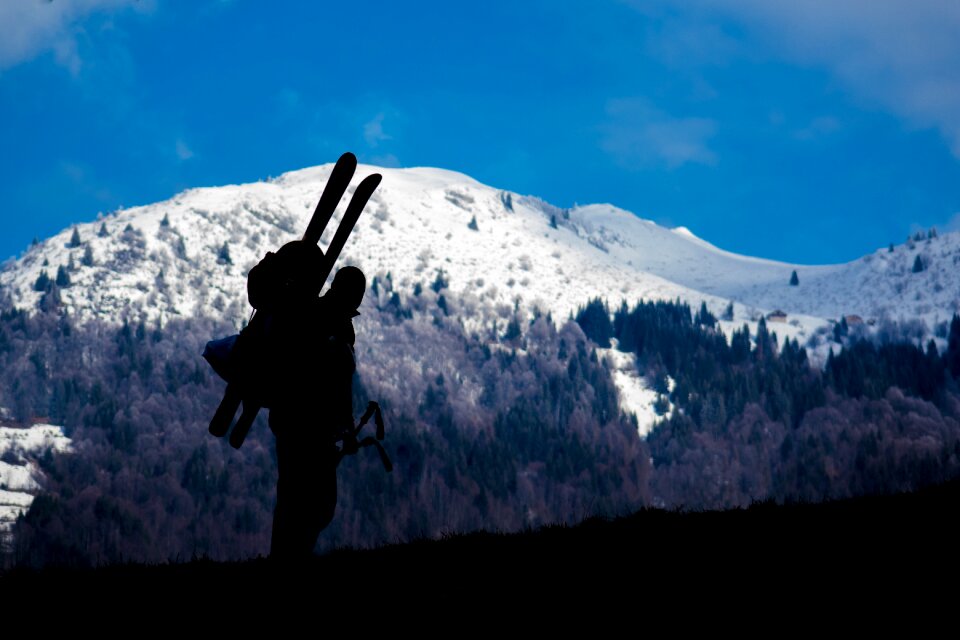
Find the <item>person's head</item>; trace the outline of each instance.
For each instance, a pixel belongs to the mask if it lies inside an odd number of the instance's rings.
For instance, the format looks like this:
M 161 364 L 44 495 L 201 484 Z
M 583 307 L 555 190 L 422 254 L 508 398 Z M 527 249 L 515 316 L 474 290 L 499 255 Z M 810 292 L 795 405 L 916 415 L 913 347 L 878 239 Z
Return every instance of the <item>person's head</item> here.
M 360 306 L 366 289 L 366 280 L 363 273 L 359 268 L 352 266 L 347 266 L 338 270 L 335 276 L 328 296 L 332 296 L 337 303 L 345 310 L 354 311 Z

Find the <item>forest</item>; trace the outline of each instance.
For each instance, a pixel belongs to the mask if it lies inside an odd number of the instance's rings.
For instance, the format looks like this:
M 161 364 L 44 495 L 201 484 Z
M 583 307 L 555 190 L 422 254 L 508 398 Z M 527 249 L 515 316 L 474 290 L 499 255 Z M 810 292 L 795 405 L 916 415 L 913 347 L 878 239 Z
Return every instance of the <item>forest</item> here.
M 375 545 L 474 530 L 515 531 L 550 523 L 573 523 L 593 515 L 620 516 L 646 506 L 693 509 L 742 507 L 758 501 L 798 502 L 911 490 L 955 477 L 960 469 L 960 317 L 952 320 L 942 348 L 837 335 L 837 351 L 822 370 L 811 366 L 804 348 L 790 339 L 779 344 L 762 319 L 754 335 L 744 324 L 728 341 L 705 306 L 695 312 L 682 302 L 642 302 L 613 309 L 594 299 L 566 322 L 536 313 L 531 320 L 516 312 L 503 327 L 468 332 L 460 319 L 467 311 L 442 281 L 410 291 L 395 291 L 390 280 L 376 280 L 356 322 L 358 371 L 353 390 L 357 416 L 370 398 L 381 402 L 387 427 L 386 447 L 396 468 L 388 475 L 371 449 L 342 461 L 337 514 L 317 550 Z M 39 419 L 62 425 L 74 442 L 74 453 L 41 459 L 46 485 L 27 515 L 18 520 L 10 562 L 33 566 L 49 564 L 90 565 L 116 562 L 248 558 L 267 553 L 276 476 L 274 444 L 263 412 L 240 451 L 209 435 L 206 427 L 225 385 L 199 356 L 206 341 L 235 331 L 203 317 L 156 322 L 75 323 L 58 304 L 54 285 L 37 313 L 0 306 L 0 400 L 23 424 Z M 633 417 L 620 412 L 609 365 L 596 349 L 613 343 L 634 355 L 640 372 L 661 396 L 662 419 L 646 440 L 639 437 Z
M 932 338 L 924 348 L 906 341 L 876 341 L 836 333 L 838 355 L 831 353 L 823 370 L 810 366 L 805 349 L 795 341 L 784 340 L 782 348 L 762 317 L 754 336 L 745 325 L 726 340 L 705 305 L 695 312 L 680 302 L 643 302 L 630 309 L 623 305 L 612 314 L 596 299 L 579 312 L 578 321 L 594 343 L 605 344 L 616 338 L 619 348 L 636 354 L 638 365 L 658 391 L 667 395 L 678 410 L 671 412 L 646 440 L 653 462 L 650 491 L 658 505 L 697 508 L 741 508 L 759 500 L 814 501 L 911 490 L 955 477 L 960 469 L 960 401 L 957 382 L 960 377 L 960 317 L 953 315 L 942 355 Z M 672 391 L 667 392 L 666 375 L 676 381 Z

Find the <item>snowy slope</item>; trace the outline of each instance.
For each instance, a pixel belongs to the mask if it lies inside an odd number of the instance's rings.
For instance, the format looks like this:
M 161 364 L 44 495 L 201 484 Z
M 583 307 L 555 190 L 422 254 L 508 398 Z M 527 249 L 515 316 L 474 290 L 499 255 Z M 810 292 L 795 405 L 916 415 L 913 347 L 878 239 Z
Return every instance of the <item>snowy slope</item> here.
M 698 301 L 705 296 L 642 271 L 591 243 L 597 236 L 573 214 L 568 225 L 553 230 L 538 201 L 508 195 L 455 173 L 432 169 L 376 169 L 386 174 L 347 246 L 339 264 L 355 263 L 371 275 L 391 273 L 400 290 L 429 285 L 442 270 L 451 287 L 473 310 L 494 315 L 498 308 L 511 310 L 517 300 L 564 317 L 595 294 L 611 300 L 680 296 Z M 72 285 L 61 292 L 68 311 L 83 318 L 92 315 L 119 322 L 123 316 L 169 317 L 226 313 L 237 321 L 246 315 L 244 275 L 266 252 L 301 235 L 329 173 L 330 165 L 286 174 L 274 182 L 188 191 L 166 202 L 123 211 L 104 220 L 109 237 L 97 237 L 100 222 L 76 226 L 82 242 L 91 244 L 95 266 L 81 266 L 84 247 L 68 248 L 71 228 L 33 248 L 10 270 L 0 276 L 0 283 L 11 289 L 15 303 L 32 309 L 41 296 L 31 288 L 43 269 L 53 278 L 58 267 L 73 260 Z M 218 262 L 218 253 L 226 242 L 233 265 Z M 361 166 L 354 184 L 375 168 Z M 467 228 L 474 216 L 478 230 Z M 170 226 L 160 227 L 165 215 Z M 722 302 L 705 297 L 718 307 Z
M 681 228 L 670 230 L 610 205 L 592 205 L 563 210 L 533 198 L 494 189 L 458 173 L 437 169 L 385 169 L 361 165 L 353 183 L 374 170 L 385 176 L 347 246 L 340 264 L 355 263 L 372 275 L 391 273 L 401 292 L 431 283 L 441 269 L 475 318 L 502 315 L 518 301 L 527 309 L 537 306 L 562 319 L 593 295 L 612 301 L 679 297 L 697 305 L 703 300 L 718 315 L 730 300 L 736 301 L 737 322 L 780 308 L 799 321 L 804 335 L 823 320 L 856 313 L 865 319 L 922 317 L 930 325 L 960 309 L 958 266 L 960 259 L 960 234 L 948 234 L 888 252 L 886 248 L 847 264 L 819 266 L 794 265 L 733 254 L 717 248 Z M 59 266 L 73 264 L 70 287 L 60 291 L 68 311 L 82 318 L 93 316 L 118 322 L 124 318 L 226 315 L 238 322 L 249 311 L 244 296 L 245 273 L 267 252 L 301 235 L 333 165 L 290 172 L 271 182 L 188 190 L 165 202 L 129 209 L 77 227 L 82 245 L 70 249 L 72 227 L 34 247 L 0 273 L 0 284 L 20 307 L 34 308 L 41 295 L 32 288 L 42 270 L 53 279 Z M 917 254 L 929 265 L 925 272 L 911 272 Z M 93 267 L 81 264 L 88 244 L 93 255 Z M 799 273 L 800 287 L 787 286 L 792 270 Z M 219 258 L 226 243 L 232 265 Z M 97 236 L 102 224 L 107 236 Z
M 0 426 L 0 490 L 0 549 L 9 542 L 8 538 L 10 530 L 20 513 L 26 513 L 34 499 L 34 495 L 41 487 L 42 475 L 37 466 L 36 459 L 49 450 L 59 453 L 70 451 L 70 440 L 63 435 L 62 427 L 51 425 L 39 424 L 28 428 L 20 428 Z
M 638 433 L 643 437 L 649 434 L 656 426 L 657 421 L 663 417 L 656 412 L 654 407 L 659 395 L 639 374 L 636 364 L 635 354 L 618 351 L 615 339 L 611 349 L 597 349 L 599 357 L 605 358 L 618 391 L 620 410 L 636 417 Z M 674 387 L 674 380 L 668 376 L 667 390 L 672 391 Z M 673 407 L 666 398 L 667 406 L 664 415 L 672 413 Z
M 722 250 L 699 238 L 683 227 L 669 230 L 609 205 L 592 205 L 573 210 L 571 217 L 603 242 L 619 259 L 644 272 L 654 274 L 684 287 L 767 311 L 779 309 L 789 313 L 831 319 L 856 314 L 865 319 L 923 319 L 930 325 L 951 317 L 960 307 L 960 232 L 895 246 L 892 252 L 884 248 L 850 263 L 835 265 L 797 265 L 738 255 Z M 918 254 L 927 268 L 914 274 L 913 267 Z M 798 272 L 799 286 L 788 285 L 793 270 Z
M 724 253 L 684 232 L 665 229 L 612 206 L 598 205 L 562 210 L 541 201 L 487 187 L 462 174 L 436 169 L 383 169 L 362 165 L 354 182 L 376 169 L 385 177 L 348 244 L 339 264 L 355 263 L 371 276 L 390 272 L 401 291 L 432 282 L 441 270 L 473 319 L 481 321 L 506 314 L 517 301 L 527 310 L 536 306 L 562 319 L 594 295 L 615 303 L 643 298 L 684 298 L 697 306 L 703 300 L 718 314 L 729 298 L 764 309 L 780 306 L 799 311 L 775 298 L 775 283 L 786 283 L 792 266 Z M 60 293 L 71 315 L 109 320 L 224 314 L 238 323 L 249 311 L 244 296 L 245 273 L 267 252 L 302 234 L 332 164 L 288 173 L 271 182 L 190 190 L 164 202 L 117 212 L 99 221 L 76 225 L 82 245 L 70 249 L 72 227 L 34 247 L 0 273 L 0 284 L 20 307 L 35 308 L 42 294 L 32 289 L 43 270 L 53 279 L 59 266 L 72 264 L 71 285 Z M 81 264 L 88 244 L 93 255 L 93 267 Z M 226 264 L 219 252 L 226 243 L 232 264 Z M 747 296 L 757 286 L 769 288 L 764 295 Z M 828 316 L 819 308 L 804 308 L 812 315 Z M 748 311 L 738 306 L 738 317 Z
M 777 308 L 788 313 L 787 322 L 771 325 L 781 339 L 792 336 L 803 343 L 831 320 L 856 313 L 866 321 L 921 318 L 931 331 L 960 308 L 960 233 L 878 251 L 848 264 L 816 266 L 793 265 L 725 252 L 682 228 L 667 229 L 607 203 L 562 210 L 538 199 L 488 187 L 460 173 L 431 168 L 391 169 L 360 165 L 352 185 L 374 170 L 385 176 L 350 239 L 338 264 L 354 264 L 382 280 L 390 273 L 393 292 L 410 297 L 417 285 L 425 290 L 442 274 L 449 285 L 444 297 L 467 331 L 506 323 L 516 310 L 530 314 L 535 307 L 561 320 L 597 295 L 614 305 L 643 299 L 683 299 L 696 308 L 704 301 L 717 317 L 734 301 L 734 320 L 720 323 L 726 333 Z M 266 182 L 188 190 L 164 202 L 128 209 L 75 227 L 81 243 L 71 248 L 72 227 L 31 248 L 0 271 L 0 292 L 21 308 L 36 309 L 43 294 L 33 289 L 42 271 L 54 279 L 60 266 L 67 266 L 71 285 L 59 291 L 65 309 L 77 319 L 165 321 L 174 317 L 217 316 L 239 325 L 250 313 L 245 294 L 245 274 L 265 253 L 301 236 L 333 166 L 329 164 L 291 172 Z M 626 373 L 628 366 L 616 361 L 623 407 L 641 415 L 654 397 Z M 916 274 L 911 270 L 918 254 L 928 268 Z M 798 271 L 800 286 L 788 286 L 792 270 Z M 814 360 L 824 357 L 827 344 L 810 353 Z M 325 246 L 339 217 L 320 241 Z

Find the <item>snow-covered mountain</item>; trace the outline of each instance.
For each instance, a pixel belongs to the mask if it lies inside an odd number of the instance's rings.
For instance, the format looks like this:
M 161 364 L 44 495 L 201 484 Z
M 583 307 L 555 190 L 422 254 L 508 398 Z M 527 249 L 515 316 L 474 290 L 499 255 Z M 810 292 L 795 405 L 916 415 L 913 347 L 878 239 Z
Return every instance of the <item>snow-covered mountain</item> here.
M 641 299 L 683 299 L 698 307 L 702 301 L 718 317 L 733 300 L 735 317 L 723 326 L 728 330 L 776 309 L 787 312 L 786 322 L 776 327 L 779 335 L 805 340 L 819 328 L 842 316 L 859 315 L 864 321 L 919 318 L 931 329 L 960 309 L 960 234 L 948 234 L 879 251 L 847 264 L 818 266 L 795 265 L 738 255 L 721 250 L 682 228 L 668 229 L 607 204 L 560 209 L 538 199 L 488 187 L 460 173 L 430 168 L 392 169 L 361 165 L 352 184 L 375 170 L 385 175 L 337 264 L 356 264 L 371 277 L 391 278 L 393 291 L 403 296 L 428 287 L 440 276 L 448 282 L 449 298 L 468 330 L 510 317 L 515 308 L 528 312 L 537 307 L 561 319 L 597 295 L 613 304 Z M 0 286 L 21 308 L 35 308 L 43 294 L 36 285 L 44 273 L 54 281 L 61 266 L 71 285 L 59 288 L 64 307 L 77 318 L 165 320 L 196 315 L 226 317 L 238 325 L 250 312 L 245 297 L 245 274 L 266 252 L 300 236 L 332 169 L 332 164 L 290 172 L 267 182 L 187 190 L 167 201 L 125 210 L 68 229 L 32 247 L 0 272 Z M 327 243 L 337 222 L 336 216 L 320 243 Z M 798 272 L 799 286 L 788 285 L 793 270 Z M 918 255 L 926 269 L 913 272 Z
M 656 362 L 662 351 L 649 350 L 640 370 L 635 355 L 610 347 L 588 352 L 581 326 L 561 321 L 597 296 L 613 307 L 645 299 L 681 299 L 721 317 L 725 332 L 768 316 L 777 338 L 798 338 L 816 363 L 832 348 L 831 322 L 840 319 L 860 331 L 887 330 L 891 321 L 905 321 L 914 338 L 938 334 L 960 305 L 960 234 L 926 235 L 841 265 L 802 266 L 737 255 L 713 246 L 683 228 L 667 229 L 608 204 L 561 209 L 539 199 L 485 186 L 462 174 L 438 169 L 387 169 L 361 165 L 353 185 L 375 170 L 385 175 L 337 264 L 356 264 L 368 274 L 370 289 L 357 320 L 357 367 L 365 392 L 387 411 L 399 481 L 389 489 L 407 514 L 431 513 L 438 531 L 482 526 L 517 527 L 588 513 L 603 486 L 615 487 L 613 510 L 644 504 L 730 506 L 774 495 L 773 469 L 780 468 L 792 414 L 771 409 L 792 404 L 781 374 L 763 357 L 744 367 L 747 393 L 710 389 L 698 399 L 697 376 Z M 267 443 L 255 435 L 227 474 L 228 448 L 210 445 L 206 425 L 223 388 L 199 358 L 206 340 L 222 336 L 224 318 L 238 328 L 248 316 L 245 275 L 266 253 L 301 235 L 333 168 L 327 164 L 252 184 L 188 190 L 164 202 L 128 209 L 68 228 L 0 268 L 0 310 L 53 308 L 71 315 L 72 323 L 51 314 L 6 314 L 0 333 L 5 379 L 3 402 L 16 409 L 0 416 L 0 547 L 16 517 L 42 488 L 60 496 L 69 507 L 52 522 L 94 521 L 98 494 L 148 526 L 154 541 L 145 552 L 103 527 L 89 554 L 137 555 L 156 562 L 200 540 L 194 531 L 220 531 L 223 553 L 255 554 L 263 546 L 255 531 L 269 523 L 269 492 L 261 478 L 271 462 Z M 800 428 L 834 440 L 797 437 L 796 465 L 831 448 L 847 451 L 843 469 L 853 468 L 851 451 L 873 447 L 876 460 L 894 459 L 877 448 L 872 404 L 839 395 L 822 406 L 807 407 Z M 901 469 L 925 468 L 931 451 L 953 451 L 953 429 L 935 406 L 893 390 L 884 397 L 884 428 L 911 436 L 883 438 L 889 451 L 911 451 Z M 422 515 L 399 516 L 395 525 L 356 491 L 343 501 L 353 509 L 331 544 L 370 542 L 369 530 L 390 539 L 422 531 Z M 70 449 L 93 465 L 67 465 L 43 478 L 34 461 Z M 682 444 L 665 416 L 688 412 L 702 423 L 697 436 Z M 212 477 L 228 479 L 230 516 L 208 505 Z M 96 490 L 70 501 L 65 493 L 96 467 Z M 75 446 L 55 426 L 24 426 L 52 421 L 67 425 Z M 158 504 L 173 504 L 178 511 L 154 519 Z M 230 522 L 249 522 L 239 543 Z M 558 322 L 521 320 L 549 311 Z M 768 374 L 770 393 L 750 382 Z M 327 244 L 339 220 L 336 216 L 320 243 Z M 829 481 L 812 496 L 834 495 Z M 124 320 L 148 326 L 115 330 Z M 901 428 L 918 414 L 925 425 Z

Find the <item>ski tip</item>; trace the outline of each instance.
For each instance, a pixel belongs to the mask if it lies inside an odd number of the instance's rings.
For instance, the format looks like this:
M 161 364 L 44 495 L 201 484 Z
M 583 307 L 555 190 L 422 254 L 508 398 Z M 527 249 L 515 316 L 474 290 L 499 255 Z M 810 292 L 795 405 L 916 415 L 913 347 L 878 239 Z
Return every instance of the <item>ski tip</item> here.
M 358 187 L 358 190 L 362 186 L 369 188 L 371 192 L 378 186 L 382 179 L 382 175 L 378 173 L 374 173 L 369 175 L 363 179 Z
M 358 161 L 355 155 L 351 152 L 347 151 L 341 155 L 336 164 L 349 163 L 356 167 Z

